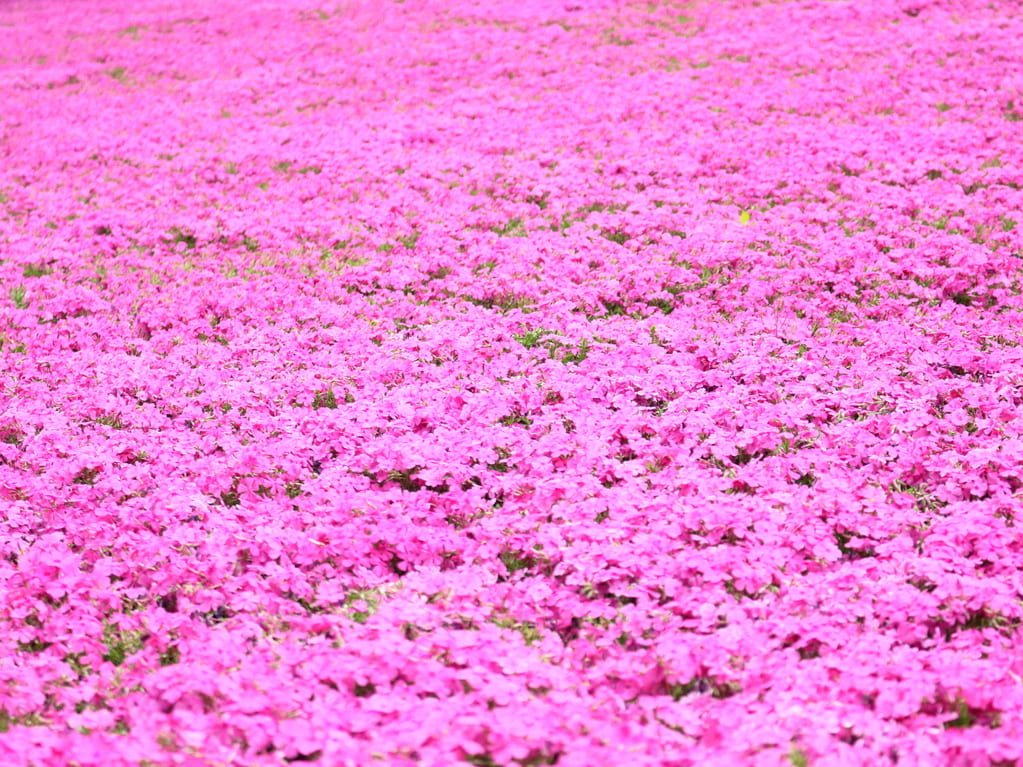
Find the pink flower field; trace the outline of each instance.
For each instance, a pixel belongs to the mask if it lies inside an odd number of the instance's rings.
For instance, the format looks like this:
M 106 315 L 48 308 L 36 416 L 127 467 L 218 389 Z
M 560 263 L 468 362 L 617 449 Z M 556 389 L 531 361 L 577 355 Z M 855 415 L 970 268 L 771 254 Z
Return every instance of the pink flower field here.
M 4 0 L 0 7 L 0 758 L 3 767 L 259 767 L 284 764 L 507 767 L 1013 765 L 1023 762 L 1023 9 L 1017 0 L 133 0 Z

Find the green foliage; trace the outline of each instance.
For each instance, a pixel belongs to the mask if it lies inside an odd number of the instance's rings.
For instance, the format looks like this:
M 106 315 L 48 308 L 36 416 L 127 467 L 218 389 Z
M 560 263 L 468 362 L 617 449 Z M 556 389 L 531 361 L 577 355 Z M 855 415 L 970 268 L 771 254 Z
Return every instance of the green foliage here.
M 944 724 L 944 729 L 967 729 L 973 727 L 976 722 L 976 718 L 966 702 L 960 697 L 955 700 L 954 704 L 957 712 L 957 716 Z
M 498 421 L 498 423 L 504 426 L 520 426 L 527 427 L 531 426 L 533 422 L 531 418 L 523 414 L 515 412 L 502 417 Z
M 606 31 L 604 37 L 606 43 L 625 47 L 634 45 L 636 41 L 631 38 L 624 37 L 620 35 L 615 31 Z
M 146 634 L 142 631 L 126 631 L 111 623 L 104 625 L 103 642 L 107 652 L 102 656 L 103 660 L 111 663 L 116 666 L 122 665 L 128 656 L 140 651 L 144 644 Z
M 653 308 L 659 309 L 663 314 L 668 315 L 674 311 L 675 307 L 674 303 L 667 299 L 656 298 L 645 301 L 647 305 Z
M 26 300 L 26 289 L 24 285 L 19 285 L 10 289 L 9 295 L 16 308 L 21 309 L 27 308 L 28 304 Z
M 840 323 L 845 323 L 850 321 L 853 319 L 853 315 L 848 311 L 841 309 L 835 309 L 828 314 L 829 318 L 835 322 Z
M 364 624 L 377 611 L 382 593 L 380 589 L 366 589 L 364 590 L 353 590 L 348 593 L 345 600 L 345 605 L 353 609 L 349 614 L 350 618 L 357 623 Z M 354 604 L 360 600 L 365 603 L 365 606 L 357 609 L 353 608 Z
M 173 245 L 180 243 L 184 243 L 187 250 L 194 250 L 197 245 L 197 238 L 191 231 L 178 227 L 173 227 L 167 231 L 167 236 L 163 241 Z
M 793 767 L 809 767 L 809 758 L 805 751 L 800 748 L 796 744 L 792 744 L 788 756 L 789 761 Z
M 426 272 L 429 281 L 440 280 L 445 278 L 453 272 L 453 268 L 448 266 L 441 266 Z
M 518 335 L 513 335 L 514 339 L 527 349 L 532 349 L 540 345 L 542 338 L 555 332 L 542 328 L 537 328 Z
M 422 489 L 425 484 L 422 480 L 416 479 L 415 475 L 419 472 L 421 467 L 417 466 L 409 469 L 395 469 L 388 472 L 386 481 L 396 483 L 406 492 L 416 492 Z
M 31 278 L 44 276 L 53 272 L 52 268 L 43 264 L 28 264 L 23 267 L 23 276 L 26 278 Z
M 619 230 L 603 229 L 600 234 L 606 239 L 619 245 L 623 245 L 630 239 L 630 235 L 626 232 Z
M 219 496 L 222 503 L 225 507 L 231 508 L 240 506 L 241 502 L 240 495 L 235 487 L 231 489 L 223 492 Z
M 577 364 L 585 360 L 588 356 L 590 349 L 590 344 L 587 339 L 583 339 L 579 344 L 576 350 L 567 352 L 561 357 L 561 362 L 566 365 L 571 364 Z
M 119 414 L 113 413 L 115 414 L 106 414 L 98 416 L 93 421 L 98 424 L 104 425 L 117 430 L 122 430 L 128 427 L 126 425 L 122 420 Z
M 527 621 L 519 621 L 508 615 L 502 615 L 490 618 L 490 622 L 499 627 L 514 630 L 520 634 L 527 645 L 532 645 L 542 639 L 542 634 L 537 627 L 535 623 Z
M 531 195 L 526 197 L 526 202 L 537 206 L 540 210 L 544 210 L 548 207 L 549 193 L 545 193 L 542 195 Z
M 463 296 L 464 299 L 475 305 L 490 309 L 491 308 L 496 308 L 504 312 L 516 309 L 528 307 L 535 303 L 535 299 L 528 296 L 517 294 L 510 292 L 504 292 L 497 294 L 488 296 L 484 298 L 477 298 L 470 296 Z
M 338 405 L 335 393 L 332 387 L 315 393 L 312 405 L 313 409 L 319 409 L 323 408 L 332 409 L 337 409 Z
M 498 461 L 487 465 L 488 470 L 495 471 L 502 473 L 507 473 L 516 468 L 505 461 L 512 455 L 506 448 L 497 447 L 495 450 L 498 456 Z
M 73 477 L 72 482 L 73 484 L 93 486 L 100 473 L 99 469 L 86 467 L 82 469 Z
M 503 237 L 524 237 L 529 236 L 522 218 L 515 217 L 508 220 L 504 226 L 500 227 L 492 227 L 491 231 Z
M 411 234 L 397 238 L 405 248 L 410 250 L 414 249 L 421 235 L 421 231 L 414 230 Z
M 605 316 L 623 316 L 627 315 L 626 306 L 622 301 L 605 299 L 600 299 L 600 300 L 606 312 Z
M 12 716 L 6 709 L 0 708 L 0 734 L 8 732 L 12 726 L 45 726 L 49 723 L 42 717 L 35 713 L 31 713 L 20 716 Z
M 536 564 L 535 559 L 521 551 L 504 551 L 499 555 L 501 560 L 510 575 L 523 570 L 528 570 Z

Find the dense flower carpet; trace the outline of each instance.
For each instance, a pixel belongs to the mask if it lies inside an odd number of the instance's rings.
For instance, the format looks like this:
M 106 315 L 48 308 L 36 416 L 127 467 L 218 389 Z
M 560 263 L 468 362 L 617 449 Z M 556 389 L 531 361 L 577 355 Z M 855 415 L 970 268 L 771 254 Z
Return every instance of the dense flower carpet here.
M 0 760 L 9 767 L 352 765 L 615 766 L 1012 765 L 1023 759 L 1023 21 L 1016 0 L 661 1 L 587 0 L 7 0 L 0 9 Z

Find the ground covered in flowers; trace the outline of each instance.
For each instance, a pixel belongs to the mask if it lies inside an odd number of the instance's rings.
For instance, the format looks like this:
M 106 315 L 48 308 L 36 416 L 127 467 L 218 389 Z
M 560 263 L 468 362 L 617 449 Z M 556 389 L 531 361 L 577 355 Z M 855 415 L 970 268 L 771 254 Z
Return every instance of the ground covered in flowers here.
M 594 0 L 12 1 L 0 6 L 0 755 L 7 766 L 322 765 L 1009 765 L 1023 758 L 1023 539 L 1023 324 L 1023 10 L 1012 0 L 637 2 Z

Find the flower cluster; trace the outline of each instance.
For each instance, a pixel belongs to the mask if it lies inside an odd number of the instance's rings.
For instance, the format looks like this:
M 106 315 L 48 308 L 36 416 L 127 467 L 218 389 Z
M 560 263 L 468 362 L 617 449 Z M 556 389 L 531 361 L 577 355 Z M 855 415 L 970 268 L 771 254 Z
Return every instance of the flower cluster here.
M 1023 543 L 1023 332 L 1023 12 L 1014 0 L 753 1 L 493 0 L 218 1 L 17 0 L 0 7 L 0 518 L 0 763 L 14 767 L 342 765 L 982 765 L 1023 761 Z

